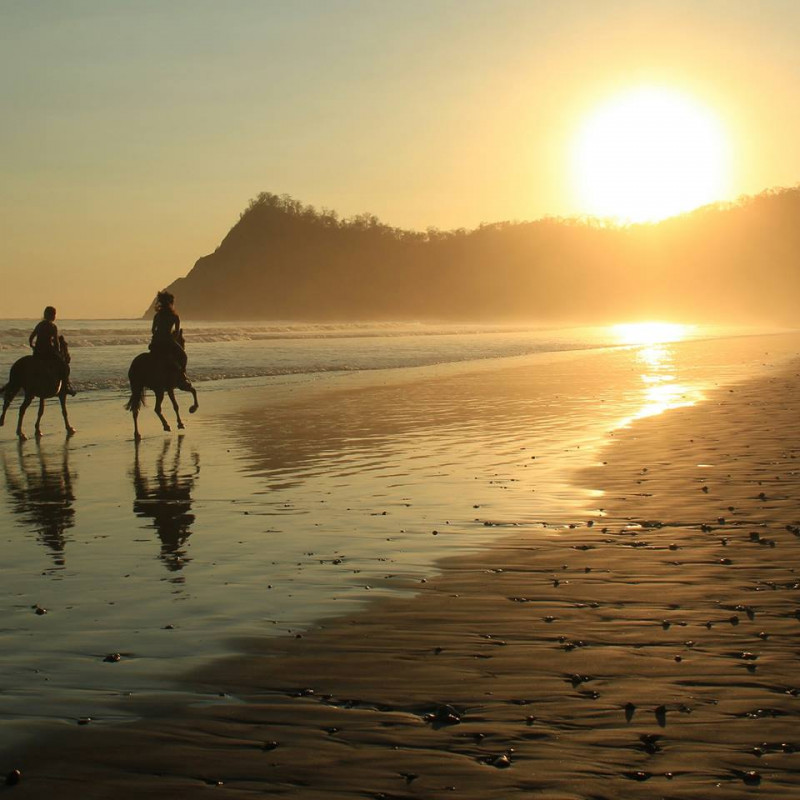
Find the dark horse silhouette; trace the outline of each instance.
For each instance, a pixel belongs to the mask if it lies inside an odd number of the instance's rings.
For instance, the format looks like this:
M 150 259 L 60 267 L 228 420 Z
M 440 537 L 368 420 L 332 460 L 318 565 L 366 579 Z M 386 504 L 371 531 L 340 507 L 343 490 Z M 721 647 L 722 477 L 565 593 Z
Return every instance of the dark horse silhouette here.
M 8 382 L 3 389 L 3 407 L 0 416 L 0 426 L 4 425 L 7 409 L 21 388 L 24 392 L 24 398 L 20 407 L 16 435 L 22 440 L 27 438 L 22 430 L 23 419 L 26 411 L 35 397 L 40 399 L 38 415 L 35 425 L 35 437 L 41 437 L 41 421 L 44 411 L 46 398 L 58 397 L 60 402 L 67 435 L 75 433 L 69 422 L 66 406 L 66 400 L 69 389 L 68 382 L 64 378 L 64 364 L 56 358 L 41 358 L 29 354 L 19 359 L 12 365 Z M 64 360 L 69 364 L 69 357 L 66 345 L 62 339 L 61 347 Z
M 131 396 L 125 408 L 133 413 L 134 429 L 134 440 L 138 442 L 142 439 L 138 429 L 138 415 L 140 407 L 144 404 L 145 389 L 149 388 L 154 392 L 156 399 L 154 410 L 161 422 L 165 431 L 171 430 L 168 422 L 161 412 L 162 403 L 165 392 L 169 397 L 176 415 L 178 428 L 182 430 L 185 426 L 180 416 L 178 404 L 174 392 L 176 388 L 190 392 L 195 402 L 188 410 L 193 414 L 198 408 L 197 392 L 192 385 L 185 377 L 176 362 L 166 354 L 155 352 L 146 352 L 138 355 L 133 359 L 128 373 L 131 389 Z

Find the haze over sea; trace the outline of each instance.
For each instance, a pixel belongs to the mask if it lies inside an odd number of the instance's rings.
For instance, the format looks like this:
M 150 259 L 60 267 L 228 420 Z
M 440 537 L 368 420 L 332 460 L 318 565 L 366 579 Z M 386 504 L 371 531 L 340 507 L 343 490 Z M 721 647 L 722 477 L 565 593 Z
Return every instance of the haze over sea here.
M 0 499 L 1 581 L 4 607 L 13 609 L 0 633 L 0 665 L 6 678 L 0 709 L 3 747 L 34 731 L 91 716 L 101 724 L 141 715 L 155 702 L 214 702 L 214 695 L 173 680 L 203 661 L 237 649 L 240 638 L 297 630 L 377 590 L 403 590 L 430 572 L 436 558 L 475 546 L 513 526 L 547 518 L 557 528 L 591 498 L 568 487 L 569 467 L 581 465 L 611 430 L 636 417 L 695 402 L 712 385 L 738 380 L 796 350 L 791 335 L 718 328 L 681 329 L 679 343 L 644 342 L 620 345 L 628 329 L 453 325 L 308 325 L 275 323 L 186 325 L 191 374 L 200 381 L 201 408 L 184 434 L 163 434 L 148 408 L 143 409 L 144 442 L 132 445 L 129 415 L 122 408 L 127 364 L 148 340 L 149 323 L 142 321 L 63 321 L 60 329 L 70 342 L 77 396 L 69 406 L 78 435 L 65 440 L 55 405 L 45 414 L 43 440 L 17 443 L 13 437 L 14 406 L 0 440 L 6 491 Z M 22 352 L 32 322 L 13 320 L 0 323 L 0 360 L 3 373 Z M 102 662 L 113 651 L 124 655 L 119 669 Z M 431 537 L 439 527 L 452 535 Z M 528 384 L 513 376 L 532 374 Z
M 205 322 L 194 321 L 184 325 L 192 380 L 213 383 L 206 388 L 220 388 L 220 381 L 247 378 L 266 378 L 283 375 L 312 375 L 329 372 L 403 368 L 553 352 L 623 346 L 632 343 L 625 332 L 611 326 L 572 327 L 513 324 L 471 324 L 389 323 Z M 150 320 L 57 320 L 60 333 L 66 337 L 72 356 L 72 382 L 81 393 L 75 402 L 107 396 L 103 392 L 128 389 L 127 369 L 133 357 L 147 348 L 151 324 Z M 29 352 L 26 341 L 37 320 L 0 320 L 0 357 L 6 370 L 14 359 Z M 768 328 L 699 325 L 681 327 L 678 337 L 695 339 L 769 332 Z

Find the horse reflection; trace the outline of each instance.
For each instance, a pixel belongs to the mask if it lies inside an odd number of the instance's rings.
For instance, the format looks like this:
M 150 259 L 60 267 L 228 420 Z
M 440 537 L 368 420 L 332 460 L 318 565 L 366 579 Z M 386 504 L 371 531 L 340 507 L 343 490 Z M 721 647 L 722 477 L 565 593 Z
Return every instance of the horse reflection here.
M 134 465 L 132 474 L 135 494 L 133 509 L 137 516 L 151 520 L 150 526 L 156 530 L 161 542 L 160 559 L 170 572 L 178 572 L 191 560 L 186 554 L 185 544 L 190 535 L 195 516 L 191 512 L 194 484 L 199 471 L 199 455 L 192 451 L 187 467 L 182 462 L 183 437 L 179 436 L 176 440 L 164 439 L 160 453 L 156 460 L 154 471 L 147 471 L 142 468 L 140 456 L 140 444 L 136 444 Z M 175 576 L 175 582 L 182 582 L 183 578 Z
M 69 468 L 69 448 L 66 442 L 54 448 L 50 444 L 46 450 L 38 440 L 34 449 L 18 444 L 16 448 L 16 456 L 11 456 L 4 450 L 0 453 L 12 510 L 19 515 L 23 523 L 33 530 L 38 540 L 50 553 L 56 566 L 62 567 L 66 564 L 64 554 L 68 530 L 74 526 L 75 512 L 73 505 L 75 497 L 73 488 L 78 476 Z

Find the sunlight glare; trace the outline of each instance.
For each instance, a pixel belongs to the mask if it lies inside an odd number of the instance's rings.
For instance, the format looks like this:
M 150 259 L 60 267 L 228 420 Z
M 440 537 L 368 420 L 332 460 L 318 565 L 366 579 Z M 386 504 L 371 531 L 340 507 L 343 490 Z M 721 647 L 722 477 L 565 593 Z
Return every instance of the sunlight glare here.
M 624 222 L 656 221 L 724 198 L 729 194 L 730 172 L 727 136 L 720 122 L 710 110 L 680 92 L 661 87 L 643 87 L 618 96 L 597 110 L 584 124 L 578 133 L 573 148 L 573 177 L 581 206 L 587 213 Z
M 703 396 L 699 386 L 680 382 L 676 379 L 676 367 L 673 350 L 668 343 L 678 341 L 684 336 L 689 326 L 665 323 L 641 323 L 615 326 L 628 341 L 624 343 L 639 346 L 635 353 L 634 366 L 641 371 L 640 377 L 643 387 L 640 398 L 641 405 L 635 413 L 620 420 L 619 427 L 626 427 L 636 420 L 661 414 L 669 410 L 693 405 L 701 400 Z
M 681 341 L 689 336 L 694 326 L 678 323 L 654 322 L 627 323 L 614 325 L 611 330 L 618 343 L 624 345 L 653 345 L 661 343 Z

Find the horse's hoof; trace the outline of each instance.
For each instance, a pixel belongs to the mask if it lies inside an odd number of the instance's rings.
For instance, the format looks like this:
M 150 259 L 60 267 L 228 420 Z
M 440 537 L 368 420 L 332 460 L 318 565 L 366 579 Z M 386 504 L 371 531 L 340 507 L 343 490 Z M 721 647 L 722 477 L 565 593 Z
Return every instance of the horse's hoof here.
M 169 432 L 171 431 L 171 427 L 168 425 L 164 425 L 163 429 L 164 429 L 165 432 Z
M 181 423 L 178 423 L 177 425 L 178 429 L 185 429 L 185 424 Z
M 194 404 L 196 405 L 192 405 L 189 409 L 189 412 L 193 414 L 198 410 L 198 404 Z
M 142 440 L 142 436 L 138 432 L 136 433 L 135 433 L 133 438 L 134 442 L 138 443 Z
M 26 441 L 28 437 L 24 434 L 25 433 L 20 432 L 18 434 L 18 439 L 21 441 Z
M 42 437 L 42 433 L 40 430 L 36 430 L 34 435 L 36 439 L 41 439 Z
M 67 436 L 71 436 L 75 434 L 76 433 L 76 429 L 72 427 L 67 427 L 66 432 Z

